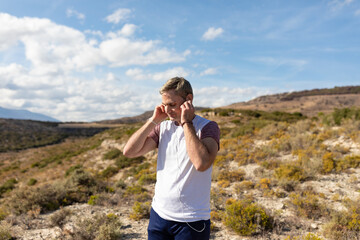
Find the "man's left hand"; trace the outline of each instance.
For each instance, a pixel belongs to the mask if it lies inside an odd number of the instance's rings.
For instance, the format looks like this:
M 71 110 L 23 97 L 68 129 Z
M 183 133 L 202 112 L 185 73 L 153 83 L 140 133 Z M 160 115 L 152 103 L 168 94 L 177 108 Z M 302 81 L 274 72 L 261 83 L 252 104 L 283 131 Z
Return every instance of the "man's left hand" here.
M 183 103 L 180 108 L 181 108 L 181 123 L 188 122 L 192 122 L 195 116 L 195 109 L 193 105 L 191 100 L 188 100 Z

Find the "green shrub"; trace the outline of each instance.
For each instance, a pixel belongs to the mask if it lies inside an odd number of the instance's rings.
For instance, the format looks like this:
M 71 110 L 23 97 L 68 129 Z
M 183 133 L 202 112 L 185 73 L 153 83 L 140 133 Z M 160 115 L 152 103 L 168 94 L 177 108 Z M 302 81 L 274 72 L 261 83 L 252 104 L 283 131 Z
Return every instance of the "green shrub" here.
M 115 159 L 121 155 L 122 153 L 119 149 L 115 148 L 112 149 L 108 151 L 108 152 L 104 154 L 103 158 L 107 160 L 110 160 Z
M 156 181 L 156 173 L 145 173 L 144 171 L 143 175 L 142 173 L 138 179 L 138 183 L 141 185 L 155 183 Z
M 340 125 L 341 125 L 343 120 L 347 119 L 360 120 L 360 109 L 358 108 L 346 108 L 338 109 L 336 108 L 331 115 L 332 117 L 333 123 L 339 126 Z M 330 122 L 330 121 L 329 117 L 325 117 L 327 120 L 328 125 Z
M 89 205 L 96 205 L 97 201 L 97 199 L 100 197 L 97 195 L 94 195 L 90 196 L 90 198 L 88 202 Z
M 330 152 L 326 153 L 325 153 L 322 158 L 322 172 L 326 174 L 330 173 L 331 172 L 335 169 L 335 165 L 334 154 Z
M 336 171 L 339 172 L 343 171 L 350 168 L 356 168 L 360 167 L 360 155 L 348 155 L 343 158 L 337 161 L 336 162 Z
M 272 122 L 268 120 L 258 119 L 252 119 L 250 120 L 244 124 L 239 126 L 235 129 L 231 131 L 231 137 L 238 137 L 246 135 L 250 135 L 254 134 L 255 131 L 260 129 L 271 123 Z
M 129 167 L 136 164 L 140 163 L 145 160 L 145 158 L 141 156 L 142 157 L 132 158 L 127 158 L 126 156 L 122 155 L 121 155 L 116 159 L 115 164 L 119 169 L 123 169 L 127 167 Z
M 131 195 L 132 194 L 138 194 L 144 191 L 146 191 L 146 189 L 145 189 L 139 185 L 135 185 L 131 186 L 128 186 L 126 190 L 126 193 Z
M 29 180 L 27 184 L 28 186 L 32 186 L 36 184 L 37 182 L 37 180 L 33 178 L 29 179 Z
M 109 166 L 100 173 L 101 177 L 105 178 L 109 178 L 117 174 L 119 170 L 117 167 L 111 166 Z
M 16 179 L 12 178 L 8 180 L 4 183 L 4 184 L 0 186 L 0 196 L 1 198 L 4 193 L 12 191 L 15 187 L 15 185 L 19 182 Z
M 149 202 L 142 203 L 136 201 L 133 206 L 132 209 L 132 213 L 130 214 L 130 218 L 134 220 L 147 219 L 151 216 L 150 215 L 151 203 Z
M 237 233 L 244 236 L 249 236 L 257 234 L 262 232 L 266 230 L 271 230 L 273 226 L 272 225 L 272 218 L 268 215 L 264 209 L 256 204 L 249 201 L 243 200 L 242 201 L 228 200 L 225 209 L 224 220 L 224 224 L 231 229 Z
M 8 217 L 8 210 L 4 209 L 6 208 L 0 207 L 0 221 L 4 220 L 6 217 L 7 215 Z
M 83 166 L 79 164 L 78 164 L 74 166 L 72 166 L 66 171 L 65 176 L 68 176 L 76 170 L 78 169 L 82 169 L 83 171 Z
M 276 168 L 274 174 L 276 178 L 280 180 L 295 181 L 302 181 L 306 179 L 305 173 L 303 169 L 295 163 L 283 163 L 285 164 L 281 164 L 280 167 Z
M 127 186 L 124 180 L 120 179 L 116 184 L 116 187 L 123 189 L 125 189 Z

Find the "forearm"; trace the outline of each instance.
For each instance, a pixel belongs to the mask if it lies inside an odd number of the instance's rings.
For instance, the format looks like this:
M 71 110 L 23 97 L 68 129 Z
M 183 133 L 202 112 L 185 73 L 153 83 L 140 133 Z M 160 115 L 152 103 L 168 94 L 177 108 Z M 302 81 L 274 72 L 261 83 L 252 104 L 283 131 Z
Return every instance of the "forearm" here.
M 141 150 L 144 146 L 147 138 L 150 133 L 154 128 L 156 126 L 152 120 L 148 120 L 145 124 L 132 135 L 126 144 L 123 151 L 123 154 L 128 157 L 133 157 L 137 155 Z
M 191 162 L 192 162 L 195 168 L 199 171 L 204 171 L 208 169 L 211 165 L 212 163 L 211 155 L 207 148 L 198 137 L 196 134 L 194 127 L 192 124 L 185 124 L 183 125 L 184 129 L 184 132 L 187 152 Z

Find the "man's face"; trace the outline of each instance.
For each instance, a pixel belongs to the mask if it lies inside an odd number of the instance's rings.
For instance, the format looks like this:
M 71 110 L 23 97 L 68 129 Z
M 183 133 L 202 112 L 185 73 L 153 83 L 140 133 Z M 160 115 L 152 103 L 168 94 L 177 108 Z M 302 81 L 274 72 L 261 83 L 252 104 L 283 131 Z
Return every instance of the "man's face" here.
M 162 96 L 162 104 L 164 107 L 165 113 L 167 114 L 171 121 L 175 121 L 180 122 L 181 118 L 181 110 L 180 106 L 185 102 L 185 99 L 175 93 L 175 90 L 170 90 L 168 91 L 163 93 Z

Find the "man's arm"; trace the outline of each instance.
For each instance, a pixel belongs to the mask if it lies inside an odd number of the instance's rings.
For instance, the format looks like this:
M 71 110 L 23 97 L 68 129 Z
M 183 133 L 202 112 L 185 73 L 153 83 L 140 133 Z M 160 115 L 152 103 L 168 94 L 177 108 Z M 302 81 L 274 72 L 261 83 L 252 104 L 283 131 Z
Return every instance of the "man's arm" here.
M 214 161 L 216 157 L 218 150 L 218 145 L 216 141 L 212 138 L 208 137 L 201 140 L 197 136 L 193 125 L 188 123 L 183 125 L 186 144 L 186 148 L 190 159 L 197 171 L 205 171 L 210 168 Z
M 215 159 L 218 151 L 218 145 L 216 141 L 211 137 L 207 137 L 201 140 L 200 140 L 196 134 L 194 126 L 192 125 L 192 121 L 195 116 L 195 110 L 192 104 L 191 100 L 184 103 L 181 107 L 182 112 L 181 115 L 181 122 L 183 126 L 186 144 L 187 153 L 196 170 L 201 171 L 206 171 L 211 166 Z
M 155 109 L 152 117 L 138 130 L 132 135 L 126 144 L 124 148 L 123 153 L 126 157 L 132 158 L 136 157 L 141 156 L 152 150 L 154 150 L 157 146 L 156 142 L 152 138 L 148 136 L 155 127 L 155 123 L 159 123 L 167 117 L 166 113 L 164 113 L 162 105 L 158 105 Z

